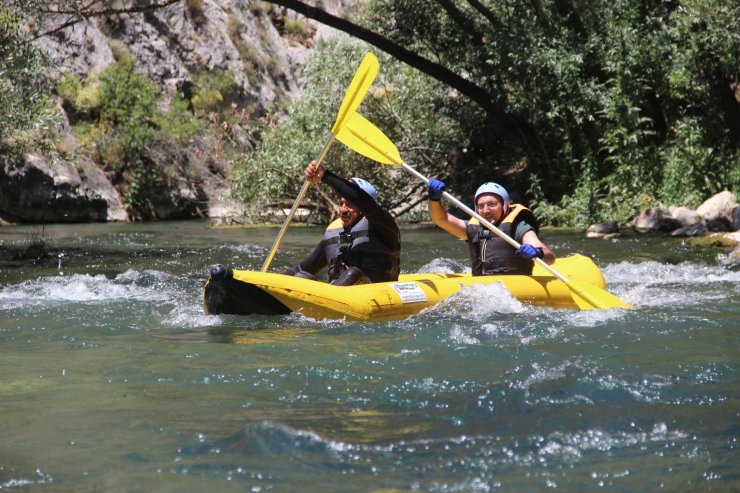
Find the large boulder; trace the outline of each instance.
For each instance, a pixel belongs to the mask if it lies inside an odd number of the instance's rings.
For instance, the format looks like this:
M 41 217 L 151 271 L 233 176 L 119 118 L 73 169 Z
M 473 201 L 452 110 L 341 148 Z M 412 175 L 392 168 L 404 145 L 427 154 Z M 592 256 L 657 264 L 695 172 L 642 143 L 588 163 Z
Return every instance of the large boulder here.
M 683 206 L 679 207 L 672 206 L 668 208 L 672 217 L 678 221 L 682 227 L 688 227 L 695 226 L 702 223 L 703 221 L 702 217 L 695 211 Z
M 734 195 L 727 190 L 713 195 L 694 211 L 685 207 L 671 207 L 667 210 L 650 208 L 641 213 L 633 219 L 633 225 L 636 231 L 643 233 L 652 231 L 661 232 L 669 232 L 674 236 L 702 236 L 709 232 L 722 232 L 737 231 L 740 227 L 740 206 L 736 203 Z
M 649 208 L 634 218 L 633 225 L 636 231 L 643 233 L 654 231 L 665 232 L 671 232 L 681 227 L 679 221 L 674 218 L 669 211 L 661 209 Z
M 119 194 L 99 168 L 92 162 L 83 156 L 78 159 L 76 167 L 59 159 L 48 160 L 40 155 L 29 154 L 19 161 L 5 160 L 0 164 L 0 214 L 6 221 L 34 223 L 60 222 L 64 223 L 98 221 L 125 221 L 128 217 Z
M 617 221 L 608 221 L 610 222 L 591 224 L 587 229 L 586 234 L 587 238 L 597 238 L 610 239 L 614 238 L 619 235 L 619 227 Z
M 673 206 L 669 208 L 670 215 L 678 222 L 680 226 L 671 232 L 671 236 L 680 236 L 684 237 L 699 236 L 706 234 L 707 230 L 705 225 L 701 217 L 697 212 L 686 207 L 675 207 Z
M 738 205 L 733 194 L 728 191 L 722 191 L 709 198 L 697 208 L 696 213 L 705 221 L 710 221 L 719 218 L 725 218 L 731 222 L 732 220 L 733 209 Z

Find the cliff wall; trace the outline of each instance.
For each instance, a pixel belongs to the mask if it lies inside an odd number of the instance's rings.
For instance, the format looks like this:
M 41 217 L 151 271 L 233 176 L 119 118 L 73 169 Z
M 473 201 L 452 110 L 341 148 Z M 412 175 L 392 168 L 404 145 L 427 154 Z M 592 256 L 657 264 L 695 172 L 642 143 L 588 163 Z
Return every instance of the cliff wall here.
M 136 68 L 159 87 L 163 106 L 175 94 L 189 100 L 195 76 L 204 72 L 229 74 L 239 96 L 232 110 L 247 114 L 240 125 L 231 125 L 229 146 L 248 152 L 254 144 L 261 120 L 268 114 L 280 119 L 282 109 L 302 90 L 302 67 L 318 37 L 338 35 L 330 29 L 264 2 L 243 0 L 184 0 L 160 9 L 92 17 L 62 28 L 73 18 L 59 15 L 48 19 L 28 22 L 36 32 L 53 32 L 39 38 L 37 44 L 54 60 L 51 77 L 58 79 L 68 73 L 83 80 L 94 78 L 122 56 L 130 56 Z M 149 149 L 149 157 L 167 178 L 158 181 L 147 215 L 135 215 L 124 199 L 126 180 L 100 163 L 93 149 L 77 140 L 68 111 L 56 97 L 65 119 L 58 131 L 57 152 L 50 154 L 34 153 L 12 160 L 5 159 L 0 168 L 0 221 L 37 223 L 221 217 L 239 215 L 239 205 L 228 203 L 230 161 L 223 151 L 223 138 L 204 131 L 183 145 L 168 145 Z M 336 14 L 343 9 L 342 3 L 325 6 Z

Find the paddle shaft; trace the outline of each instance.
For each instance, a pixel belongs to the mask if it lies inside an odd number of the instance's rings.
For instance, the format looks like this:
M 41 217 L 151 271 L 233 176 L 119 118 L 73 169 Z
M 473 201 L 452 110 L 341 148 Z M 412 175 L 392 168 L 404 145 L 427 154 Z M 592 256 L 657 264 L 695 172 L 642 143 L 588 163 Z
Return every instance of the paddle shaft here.
M 262 267 L 261 272 L 266 272 L 270 264 L 273 259 L 290 223 L 307 192 L 310 186 L 310 182 L 306 180 L 298 196 L 294 202 L 282 227 L 278 234 L 270 252 Z M 334 141 L 334 135 L 330 133 L 330 136 L 321 152 L 321 153 L 317 160 L 320 165 Z

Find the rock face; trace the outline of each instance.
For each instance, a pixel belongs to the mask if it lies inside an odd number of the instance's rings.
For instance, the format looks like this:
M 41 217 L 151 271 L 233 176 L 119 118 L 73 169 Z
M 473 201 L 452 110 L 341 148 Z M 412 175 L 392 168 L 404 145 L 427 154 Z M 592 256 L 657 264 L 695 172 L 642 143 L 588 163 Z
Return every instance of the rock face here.
M 197 71 L 228 71 L 243 94 L 250 98 L 262 109 L 278 103 L 280 98 L 299 89 L 300 68 L 309 52 L 308 48 L 281 36 L 269 12 L 261 10 L 248 0 L 191 0 L 186 2 L 177 2 L 166 7 L 145 12 L 120 14 L 113 18 L 96 18 L 70 26 L 52 35 L 39 38 L 39 44 L 56 62 L 55 76 L 69 73 L 79 76 L 96 75 L 114 62 L 118 52 L 125 50 L 130 52 L 138 69 L 156 83 L 166 89 L 177 89 Z M 52 30 L 69 19 L 53 17 L 44 29 Z
M 35 223 L 60 222 L 120 221 L 127 220 L 127 214 L 123 206 L 120 196 L 98 167 L 88 159 L 83 158 L 78 161 L 78 168 L 61 161 L 48 162 L 41 157 L 34 155 L 27 155 L 22 163 L 8 163 L 0 167 L 0 210 L 4 219 L 9 221 Z
M 315 35 L 334 36 L 335 31 L 302 18 L 297 23 L 305 29 L 297 35 L 286 28 L 292 14 L 273 5 L 247 0 L 186 0 L 158 9 L 94 18 L 65 27 L 68 17 L 49 18 L 44 24 L 34 23 L 36 34 L 53 32 L 35 41 L 56 63 L 51 76 L 55 78 L 70 74 L 80 77 L 96 76 L 122 56 L 130 56 L 136 68 L 160 87 L 165 100 L 176 91 L 185 96 L 195 74 L 206 72 L 228 73 L 239 92 L 241 101 L 256 121 L 270 109 L 281 108 L 301 90 L 302 66 L 309 55 Z M 0 221 L 40 223 L 49 222 L 122 221 L 134 219 L 125 208 L 118 179 L 98 166 L 77 141 L 65 124 L 62 136 L 76 150 L 69 162 L 31 154 L 13 161 L 9 158 L 0 161 Z M 152 218 L 163 219 L 198 217 L 222 217 L 239 213 L 239 206 L 228 202 L 230 163 L 224 158 L 216 162 L 214 149 L 220 144 L 202 139 L 181 149 L 169 147 L 163 152 L 152 151 L 149 157 L 162 171 L 176 169 L 182 171 L 175 176 L 171 172 L 156 184 L 151 205 Z M 324 7 L 337 14 L 343 9 L 341 0 L 329 0 Z M 241 145 L 250 146 L 248 139 L 237 137 Z M 239 129 L 243 136 L 250 129 Z

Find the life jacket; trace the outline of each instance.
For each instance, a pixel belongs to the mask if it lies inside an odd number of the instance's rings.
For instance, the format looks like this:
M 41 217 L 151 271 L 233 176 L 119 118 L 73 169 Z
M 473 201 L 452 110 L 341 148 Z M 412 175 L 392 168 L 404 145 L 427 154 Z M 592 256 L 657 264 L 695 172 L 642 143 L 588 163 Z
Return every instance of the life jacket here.
M 348 230 L 344 229 L 340 218 L 333 221 L 326 229 L 323 241 L 323 251 L 329 266 L 328 271 L 330 281 L 336 279 L 343 270 L 349 267 L 358 267 L 373 282 L 397 281 L 400 269 L 400 251 L 390 249 L 370 232 L 368 219 L 364 217 Z
M 470 251 L 472 270 L 473 275 L 508 274 L 516 274 L 531 275 L 534 263 L 530 260 L 514 254 L 516 250 L 504 240 L 487 228 L 481 225 L 477 219 L 473 218 L 467 223 L 466 230 Z M 496 226 L 509 237 L 514 238 L 518 224 L 526 221 L 538 234 L 538 223 L 533 213 L 527 208 L 519 204 L 511 204 L 509 212 Z

